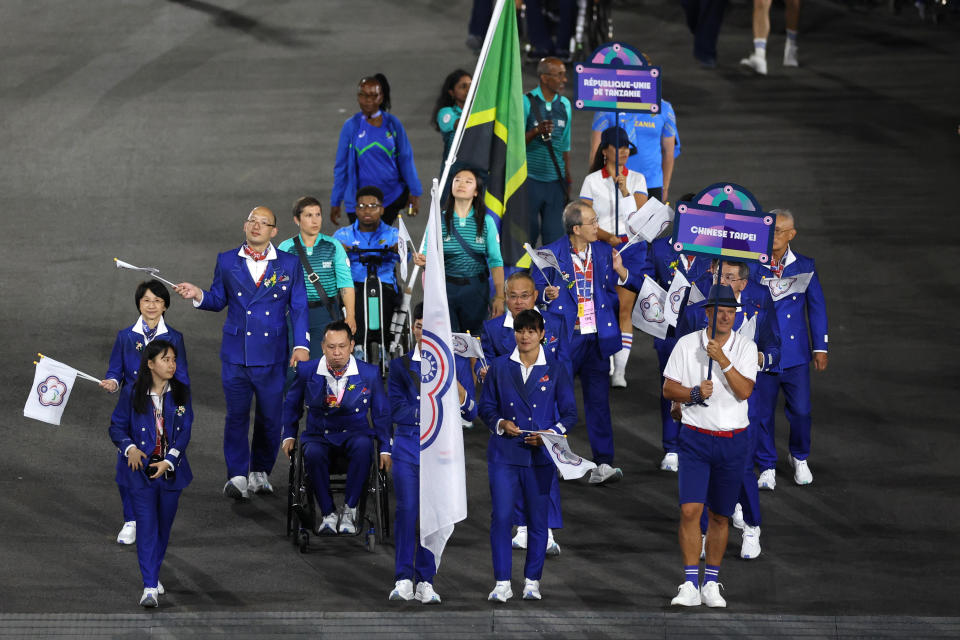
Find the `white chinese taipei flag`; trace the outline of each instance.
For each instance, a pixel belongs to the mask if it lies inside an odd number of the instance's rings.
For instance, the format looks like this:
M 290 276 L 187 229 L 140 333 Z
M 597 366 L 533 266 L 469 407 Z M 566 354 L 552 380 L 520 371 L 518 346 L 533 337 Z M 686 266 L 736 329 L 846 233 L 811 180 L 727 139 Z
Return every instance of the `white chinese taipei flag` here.
M 549 454 L 564 480 L 578 479 L 597 466 L 596 464 L 579 456 L 572 452 L 565 436 L 548 432 L 539 432 L 544 446 Z
M 465 358 L 472 358 L 483 359 L 484 357 L 480 341 L 475 337 L 467 333 L 451 333 L 453 350 L 455 354 Z
M 453 345 L 446 292 L 438 187 L 436 178 L 433 183 L 432 199 L 427 228 L 426 262 L 423 286 L 423 329 L 421 351 L 420 463 L 420 540 L 422 545 L 433 553 L 439 570 L 442 553 L 456 523 L 467 517 L 467 503 L 464 450 L 458 389 L 455 374 Z
M 47 357 L 42 357 L 36 365 L 33 384 L 24 408 L 24 416 L 59 426 L 65 408 L 78 373 L 76 369 Z
M 666 337 L 669 325 L 667 321 L 665 310 L 667 305 L 667 292 L 649 276 L 645 276 L 643 284 L 632 313 L 632 322 L 635 327 L 655 337 L 662 339 Z
M 750 340 L 755 342 L 757 323 L 757 313 L 754 313 L 749 319 L 742 323 L 740 327 L 737 331 L 738 334 Z
M 406 282 L 408 275 L 408 250 L 407 243 L 414 244 L 404 223 L 402 215 L 398 215 L 398 252 L 400 256 L 400 271 L 402 280 Z
M 669 289 L 667 292 L 665 314 L 668 324 L 675 327 L 679 316 L 682 311 L 681 306 L 688 290 L 691 286 L 689 282 L 681 272 L 677 270 L 674 276 Z
M 651 196 L 641 208 L 629 214 L 626 219 L 626 226 L 631 238 L 631 245 L 637 236 L 648 242 L 652 242 L 670 226 L 674 216 L 673 209 Z
M 777 301 L 783 299 L 789 295 L 799 294 L 805 292 L 813 276 L 813 272 L 809 272 L 791 276 L 779 278 L 771 277 L 766 277 L 761 281 L 768 287 L 772 300 Z
M 546 279 L 545 269 L 550 268 L 554 269 L 559 272 L 563 272 L 562 271 L 557 258 L 550 249 L 543 248 L 535 249 L 528 243 L 524 243 L 524 248 L 533 263 L 541 272 Z

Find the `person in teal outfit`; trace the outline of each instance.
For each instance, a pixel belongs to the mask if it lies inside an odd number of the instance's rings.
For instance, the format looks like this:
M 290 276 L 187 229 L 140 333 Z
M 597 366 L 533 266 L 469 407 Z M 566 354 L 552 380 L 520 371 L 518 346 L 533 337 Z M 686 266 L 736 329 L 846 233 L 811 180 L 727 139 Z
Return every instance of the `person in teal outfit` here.
M 432 113 L 431 122 L 435 129 L 441 133 L 444 145 L 441 163 L 446 160 L 472 82 L 472 77 L 467 71 L 458 68 L 452 72 L 445 78 L 440 94 L 437 99 Z
M 453 176 L 450 195 L 447 200 L 442 220 L 444 261 L 448 302 L 450 310 L 451 327 L 454 332 L 470 332 L 479 336 L 486 318 L 503 314 L 504 303 L 503 296 L 504 272 L 498 232 L 492 221 L 485 220 L 484 189 L 482 181 L 473 169 L 461 169 Z M 426 260 L 424 255 L 418 253 L 413 256 L 417 265 L 425 266 Z M 495 295 L 491 302 L 488 276 L 493 278 Z

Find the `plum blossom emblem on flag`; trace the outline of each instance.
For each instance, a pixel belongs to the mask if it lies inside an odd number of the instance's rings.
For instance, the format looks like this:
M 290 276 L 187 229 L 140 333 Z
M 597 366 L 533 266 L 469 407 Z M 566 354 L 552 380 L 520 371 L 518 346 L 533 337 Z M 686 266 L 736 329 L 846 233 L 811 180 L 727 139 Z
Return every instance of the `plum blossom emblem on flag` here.
M 37 385 L 36 390 L 39 396 L 38 402 L 45 407 L 61 405 L 66 397 L 67 391 L 67 384 L 54 375 L 51 375 Z

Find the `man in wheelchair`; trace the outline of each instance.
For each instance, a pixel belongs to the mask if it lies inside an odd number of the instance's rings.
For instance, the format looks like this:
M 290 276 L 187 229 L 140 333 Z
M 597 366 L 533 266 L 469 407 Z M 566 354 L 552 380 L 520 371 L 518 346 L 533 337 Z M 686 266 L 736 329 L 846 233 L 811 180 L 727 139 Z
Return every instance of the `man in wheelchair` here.
M 306 425 L 301 440 L 305 469 L 319 505 L 322 517 L 318 532 L 352 534 L 357 532 L 357 508 L 369 470 L 374 446 L 378 447 L 380 468 L 389 472 L 391 465 L 391 411 L 377 367 L 357 360 L 352 356 L 354 341 L 349 326 L 342 320 L 327 325 L 322 344 L 323 357 L 300 363 L 292 386 L 287 393 L 284 403 L 282 449 L 289 457 L 293 452 L 304 407 L 307 411 Z M 330 464 L 334 456 L 340 454 L 348 460 L 343 510 L 338 515 L 330 491 Z

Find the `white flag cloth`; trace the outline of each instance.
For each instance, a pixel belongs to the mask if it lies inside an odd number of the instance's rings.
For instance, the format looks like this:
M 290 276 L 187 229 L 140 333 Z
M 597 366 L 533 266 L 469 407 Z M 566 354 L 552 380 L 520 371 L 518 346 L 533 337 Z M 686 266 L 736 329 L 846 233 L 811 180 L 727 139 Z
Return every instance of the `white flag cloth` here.
M 691 287 L 690 283 L 678 269 L 674 276 L 669 289 L 667 292 L 665 314 L 668 324 L 672 326 L 676 326 L 679 316 L 682 311 L 681 306 L 686 293 Z
M 757 322 L 757 314 L 753 314 L 749 319 L 742 323 L 740 327 L 737 331 L 738 334 L 750 340 L 755 342 Z
M 667 292 L 650 277 L 646 276 L 632 313 L 632 322 L 635 327 L 655 337 L 662 339 L 666 337 L 669 325 L 665 312 L 667 304 Z
M 543 272 L 544 269 L 551 268 L 562 273 L 558 260 L 551 250 L 543 248 L 537 249 L 533 249 L 529 243 L 524 243 L 524 247 L 534 264 Z
M 789 295 L 799 294 L 805 292 L 814 273 L 810 272 L 791 276 L 779 278 L 773 277 L 767 277 L 763 278 L 763 283 L 768 287 L 771 297 L 775 302 Z
M 407 243 L 414 244 L 405 225 L 402 216 L 398 216 L 398 229 L 399 235 L 398 250 L 400 257 L 400 271 L 402 280 L 406 281 L 408 276 L 408 248 Z
M 455 354 L 465 358 L 477 358 L 483 360 L 484 356 L 480 342 L 477 338 L 467 333 L 451 333 L 453 350 Z
M 705 297 L 698 287 L 691 285 L 687 304 L 690 305 L 700 302 L 704 301 Z
M 458 390 L 455 376 L 453 346 L 446 290 L 438 185 L 434 178 L 428 225 L 426 256 L 423 287 L 423 337 L 421 347 L 420 462 L 420 542 L 434 554 L 438 570 L 444 548 L 454 529 L 454 524 L 467 517 L 467 500 L 464 450 Z
M 118 259 L 119 258 L 114 258 L 117 269 L 124 269 L 143 272 L 151 275 L 156 279 L 173 287 L 177 286 L 176 285 L 163 277 L 159 276 L 159 269 L 151 267 L 139 267 Z
M 47 357 L 42 357 L 35 368 L 34 382 L 24 408 L 24 416 L 52 424 L 59 425 L 71 391 L 74 385 L 78 373 L 76 369 Z
M 674 213 L 673 209 L 651 196 L 640 209 L 629 214 L 626 219 L 626 227 L 633 243 L 633 237 L 638 235 L 644 240 L 651 242 L 657 238 L 660 234 L 668 228 L 673 219 Z
M 577 455 L 571 450 L 565 436 L 546 432 L 539 432 L 545 448 L 562 476 L 566 480 L 581 478 L 592 469 L 596 468 L 596 464 Z

